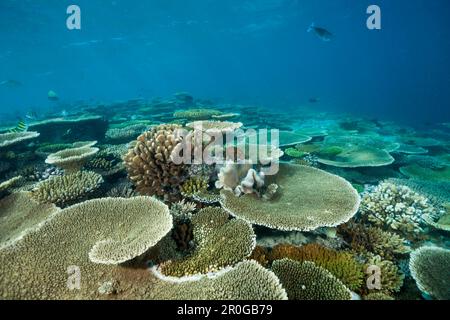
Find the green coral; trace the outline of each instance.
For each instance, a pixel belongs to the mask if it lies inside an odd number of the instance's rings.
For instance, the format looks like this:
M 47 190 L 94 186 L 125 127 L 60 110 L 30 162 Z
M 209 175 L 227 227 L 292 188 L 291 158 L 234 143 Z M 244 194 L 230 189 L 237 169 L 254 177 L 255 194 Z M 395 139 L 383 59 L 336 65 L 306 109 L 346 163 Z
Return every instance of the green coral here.
M 373 255 L 369 255 L 369 256 L 365 266 L 365 270 L 369 270 L 368 268 L 373 266 L 378 267 L 380 271 L 381 285 L 381 289 L 369 289 L 369 293 L 374 292 L 381 292 L 389 295 L 390 294 L 400 291 L 402 287 L 405 276 L 400 270 L 393 262 L 388 260 L 384 260 L 381 256 Z
M 300 158 L 304 157 L 307 153 L 297 150 L 299 149 L 293 148 L 289 148 L 284 151 L 286 155 L 287 155 L 293 158 Z
M 359 290 L 362 286 L 364 277 L 363 269 L 363 265 L 358 262 L 351 253 L 340 251 L 336 251 L 317 244 L 310 244 L 299 247 L 293 245 L 281 244 L 272 248 L 272 250 L 268 255 L 269 262 L 286 258 L 300 262 L 311 261 L 317 265 L 326 269 L 337 278 L 343 282 L 346 286 L 355 291 Z
M 422 247 L 418 249 L 411 254 L 409 267 L 410 265 L 411 274 L 420 290 L 424 293 L 441 300 L 450 300 L 450 250 L 437 247 L 428 247 Z
M 88 171 L 82 171 L 61 176 L 55 176 L 41 182 L 32 190 L 32 197 L 37 201 L 41 203 L 53 203 L 59 205 L 66 205 L 76 200 L 82 199 L 99 188 L 103 181 L 102 176 L 96 173 Z
M 207 191 L 209 183 L 209 179 L 204 177 L 191 177 L 183 183 L 180 188 L 181 194 L 186 197 L 192 197 L 195 195 L 199 193 L 204 193 Z
M 226 267 L 231 266 L 243 260 L 251 254 L 255 245 L 255 237 L 251 225 L 241 220 L 235 219 L 229 221 L 229 215 L 219 208 L 207 207 L 192 217 L 192 221 L 194 238 L 197 246 L 193 253 L 181 259 L 163 262 L 159 267 L 160 272 L 166 276 L 182 277 L 214 272 Z
M 351 300 L 352 296 L 351 292 L 344 284 L 325 269 L 316 265 L 315 263 L 309 261 L 299 262 L 288 259 L 276 260 L 272 265 L 272 270 L 279 278 L 285 289 L 290 300 Z

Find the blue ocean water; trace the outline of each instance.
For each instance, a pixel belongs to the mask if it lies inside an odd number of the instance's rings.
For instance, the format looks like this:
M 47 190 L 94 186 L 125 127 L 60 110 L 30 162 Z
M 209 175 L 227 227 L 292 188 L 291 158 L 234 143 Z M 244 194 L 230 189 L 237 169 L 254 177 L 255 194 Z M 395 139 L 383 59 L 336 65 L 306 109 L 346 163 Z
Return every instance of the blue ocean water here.
M 0 0 L 0 81 L 14 80 L 23 84 L 17 87 L 0 86 L 0 118 L 20 117 L 31 108 L 40 112 L 54 107 L 47 97 L 47 92 L 54 89 L 63 101 L 70 102 L 81 100 L 106 101 L 136 97 L 166 96 L 178 91 L 188 91 L 195 96 L 223 101 L 263 105 L 278 110 L 294 110 L 312 98 L 321 99 L 313 108 L 343 112 L 416 125 L 448 121 L 450 117 L 450 18 L 450 3 L 446 0 L 373 1 L 331 0 L 231 0 L 225 1 L 203 0 L 188 1 L 174 0 L 113 0 L 63 0 Z M 382 13 L 382 30 L 368 30 L 366 26 L 366 8 L 372 4 L 379 5 Z M 66 29 L 66 9 L 71 3 L 81 7 L 82 30 Z M 330 31 L 335 36 L 331 42 L 325 42 L 306 30 L 312 22 Z

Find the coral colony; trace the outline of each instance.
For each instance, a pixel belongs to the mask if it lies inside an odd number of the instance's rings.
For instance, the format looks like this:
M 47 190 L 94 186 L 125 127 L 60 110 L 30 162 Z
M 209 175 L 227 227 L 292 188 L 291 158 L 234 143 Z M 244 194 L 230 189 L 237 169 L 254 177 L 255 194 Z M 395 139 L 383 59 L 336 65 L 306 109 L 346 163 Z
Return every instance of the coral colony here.
M 208 103 L 179 92 L 173 98 L 153 100 L 137 99 L 107 104 L 81 104 L 62 117 L 56 114 L 43 121 L 31 121 L 24 130 L 1 129 L 0 138 L 0 299 L 218 299 L 367 300 L 450 299 L 449 201 L 450 161 L 447 128 L 434 136 L 392 123 L 302 111 L 287 115 L 252 106 Z M 56 93 L 52 91 L 48 98 L 57 99 Z M 184 309 L 182 313 L 204 312 Z M 80 279 L 71 278 L 79 272 Z

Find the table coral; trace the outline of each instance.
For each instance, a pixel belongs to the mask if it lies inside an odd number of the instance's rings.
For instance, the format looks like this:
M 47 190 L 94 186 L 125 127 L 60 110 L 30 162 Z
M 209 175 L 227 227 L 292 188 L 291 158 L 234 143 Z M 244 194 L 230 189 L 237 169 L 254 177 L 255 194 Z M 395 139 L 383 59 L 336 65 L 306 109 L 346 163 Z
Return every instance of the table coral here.
M 285 288 L 289 299 L 292 300 L 351 300 L 352 296 L 351 292 L 344 284 L 325 269 L 309 261 L 299 262 L 288 259 L 276 260 L 272 265 L 273 272 L 279 277 L 281 282 Z

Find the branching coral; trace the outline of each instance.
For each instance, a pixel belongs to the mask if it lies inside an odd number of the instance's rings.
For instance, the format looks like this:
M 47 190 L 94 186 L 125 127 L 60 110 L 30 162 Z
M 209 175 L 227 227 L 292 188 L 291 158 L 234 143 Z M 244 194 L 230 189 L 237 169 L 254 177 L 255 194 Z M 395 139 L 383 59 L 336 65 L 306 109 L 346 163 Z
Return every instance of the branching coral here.
M 241 220 L 228 220 L 228 214 L 219 208 L 209 207 L 202 210 L 192 217 L 193 232 L 195 241 L 197 246 L 194 252 L 190 255 L 178 260 L 166 261 L 159 265 L 159 269 L 161 273 L 167 276 L 181 277 L 215 272 L 226 267 L 231 266 L 247 258 L 253 251 L 255 244 L 255 236 L 250 225 Z
M 102 176 L 96 173 L 88 171 L 82 171 L 61 176 L 54 176 L 37 184 L 35 188 L 32 191 L 32 197 L 40 203 L 54 203 L 60 205 L 67 205 L 74 201 L 85 197 L 96 190 L 103 182 Z
M 32 199 L 29 193 L 25 192 L 18 192 L 0 200 L 0 248 L 13 244 L 19 240 L 30 231 L 38 229 L 42 224 L 54 214 L 60 210 L 53 205 L 47 204 L 41 204 Z
M 381 284 L 380 289 L 375 288 L 373 289 L 369 289 L 368 293 L 377 292 L 381 292 L 387 294 L 391 294 L 395 292 L 399 292 L 403 285 L 404 278 L 404 274 L 400 270 L 392 261 L 386 260 L 379 256 L 369 254 L 368 259 L 365 266 L 365 270 L 370 270 L 369 267 L 375 267 L 379 268 L 380 272 L 380 276 Z
M 364 218 L 377 226 L 395 231 L 406 236 L 412 236 L 416 235 L 422 231 L 423 215 L 435 216 L 436 210 L 427 198 L 413 191 L 408 187 L 394 184 L 389 182 L 383 182 L 376 187 L 364 196 L 361 203 L 361 212 Z
M 271 200 L 265 201 L 254 195 L 244 195 L 238 198 L 231 191 L 221 190 L 222 199 L 221 203 L 223 208 L 227 210 L 232 215 L 252 223 L 282 230 L 288 230 L 308 231 L 327 226 L 332 227 L 348 221 L 358 210 L 360 198 L 356 190 L 345 180 L 339 177 L 311 167 L 287 164 L 280 164 L 279 172 L 274 176 L 266 176 L 266 184 L 276 183 L 278 187 L 276 194 Z
M 300 262 L 287 259 L 274 261 L 272 268 L 273 272 L 278 276 L 285 289 L 290 300 L 351 300 L 352 296 L 351 292 L 344 284 L 325 269 L 310 261 Z
M 192 202 L 186 202 L 184 198 L 183 200 L 177 202 L 172 204 L 170 208 L 170 212 L 174 218 L 175 222 L 182 222 L 191 220 L 192 216 L 192 215 L 196 210 L 196 204 Z
M 268 250 L 264 247 L 257 245 L 248 259 L 250 260 L 254 260 L 256 261 L 263 266 L 266 267 L 269 265 L 268 254 Z
M 144 195 L 155 195 L 170 200 L 178 198 L 180 193 L 180 186 L 184 179 L 185 169 L 184 165 L 177 165 L 170 159 L 172 151 L 181 140 L 177 136 L 175 131 L 181 128 L 176 125 L 160 125 L 139 136 L 135 144 L 124 158 L 130 180 L 136 185 L 137 192 Z
M 273 247 L 271 252 L 268 255 L 268 260 L 273 261 L 288 258 L 292 260 L 303 262 L 306 261 L 312 261 L 317 265 L 326 269 L 330 272 L 352 290 L 356 290 L 360 289 L 363 283 L 364 276 L 363 269 L 363 265 L 356 261 L 356 260 L 349 252 L 335 251 L 316 244 L 310 244 L 299 247 L 291 245 L 282 244 Z
M 339 233 L 342 234 L 352 250 L 358 253 L 364 253 L 371 252 L 384 258 L 389 259 L 410 253 L 410 249 L 406 244 L 406 240 L 396 234 L 381 229 L 381 228 L 365 225 L 361 223 L 349 222 L 338 227 Z
M 54 165 L 63 169 L 64 169 L 67 174 L 72 174 L 77 172 L 81 170 L 85 163 L 96 154 L 99 150 L 98 148 L 90 147 L 81 147 L 77 148 L 73 148 L 65 149 L 61 151 L 55 153 L 48 156 L 45 162 L 48 164 Z
M 195 194 L 199 193 L 206 192 L 208 188 L 208 181 L 210 180 L 203 177 L 191 177 L 185 181 L 181 186 L 180 189 L 181 193 L 184 197 L 188 197 L 190 198 L 194 196 Z
M 412 252 L 410 259 L 410 268 L 412 277 L 414 278 L 419 289 L 424 293 L 441 300 L 450 300 L 450 250 L 437 247 L 422 247 Z

